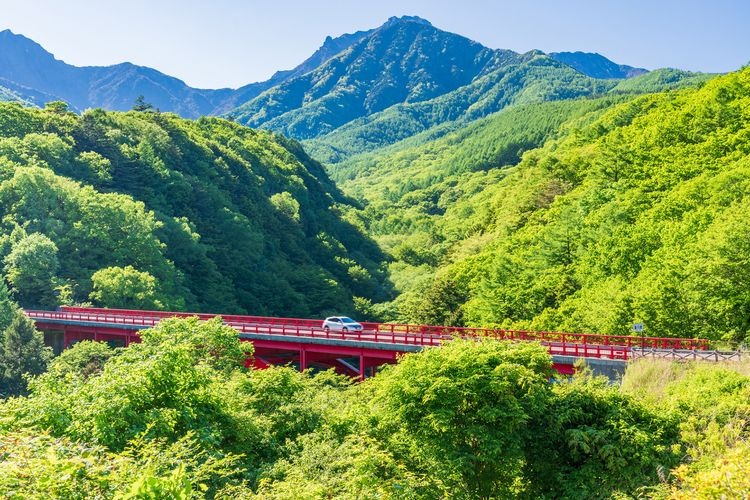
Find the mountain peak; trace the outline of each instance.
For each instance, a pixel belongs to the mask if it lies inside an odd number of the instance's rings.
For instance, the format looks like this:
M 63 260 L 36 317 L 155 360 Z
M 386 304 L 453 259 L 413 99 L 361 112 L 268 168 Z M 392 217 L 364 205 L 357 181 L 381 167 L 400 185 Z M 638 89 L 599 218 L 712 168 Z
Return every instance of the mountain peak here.
M 429 26 L 433 25 L 427 20 L 418 16 L 409 16 L 405 15 L 400 17 L 394 16 L 390 17 L 386 23 L 381 27 L 388 27 L 399 24 L 408 23 L 415 23 L 424 25 Z

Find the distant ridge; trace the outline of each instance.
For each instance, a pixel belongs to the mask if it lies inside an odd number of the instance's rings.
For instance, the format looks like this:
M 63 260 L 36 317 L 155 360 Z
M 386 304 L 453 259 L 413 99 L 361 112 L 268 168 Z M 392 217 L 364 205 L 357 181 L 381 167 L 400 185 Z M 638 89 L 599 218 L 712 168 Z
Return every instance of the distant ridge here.
M 228 89 L 214 90 L 193 89 L 182 81 L 148 67 L 138 66 L 128 62 L 106 67 L 76 67 L 57 59 L 37 43 L 27 37 L 5 30 L 0 33 L 0 83 L 23 98 L 39 105 L 54 99 L 66 101 L 74 109 L 80 111 L 90 107 L 99 107 L 115 110 L 129 110 L 138 96 L 143 95 L 156 107 L 166 111 L 173 111 L 183 116 L 194 117 L 208 114 L 232 91 Z
M 582 73 L 593 78 L 606 79 L 627 79 L 647 73 L 647 69 L 634 67 L 626 65 L 619 65 L 598 53 L 579 52 L 566 52 L 550 53 L 549 55 L 553 58 L 572 67 Z

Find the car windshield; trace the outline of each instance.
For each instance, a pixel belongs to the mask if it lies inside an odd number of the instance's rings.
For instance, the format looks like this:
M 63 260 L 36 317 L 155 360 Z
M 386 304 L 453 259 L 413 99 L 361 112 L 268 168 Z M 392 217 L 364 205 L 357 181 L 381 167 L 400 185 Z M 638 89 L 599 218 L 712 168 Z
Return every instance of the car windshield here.
M 342 317 L 341 319 L 343 323 L 355 323 L 357 322 L 352 319 L 347 317 Z

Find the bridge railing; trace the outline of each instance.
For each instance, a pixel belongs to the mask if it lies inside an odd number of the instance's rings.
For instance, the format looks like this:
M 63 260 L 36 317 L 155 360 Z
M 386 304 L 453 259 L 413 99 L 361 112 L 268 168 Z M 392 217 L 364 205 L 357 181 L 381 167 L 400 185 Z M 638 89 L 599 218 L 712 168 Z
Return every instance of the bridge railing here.
M 322 322 L 318 320 L 294 320 L 290 318 L 270 318 L 278 321 L 263 321 L 262 317 L 224 315 L 222 318 L 225 324 L 233 327 L 241 333 L 248 333 L 349 340 L 370 341 L 374 342 L 428 346 L 438 346 L 443 340 L 451 340 L 452 336 L 425 332 L 405 333 L 395 331 L 377 332 L 373 324 L 364 324 L 364 330 L 344 332 L 327 331 L 322 328 Z M 110 323 L 143 327 L 151 327 L 157 325 L 161 320 L 171 317 L 197 317 L 203 320 L 212 319 L 216 315 L 160 312 L 142 312 L 137 315 L 130 315 L 128 310 L 113 310 L 101 308 L 80 308 L 66 307 L 60 311 L 47 311 L 27 310 L 25 314 L 37 321 L 50 320 L 87 322 L 94 323 Z
M 376 324 L 378 331 L 382 331 L 406 333 L 428 333 L 442 335 L 470 336 L 525 341 L 537 341 L 549 343 L 565 343 L 590 345 L 616 346 L 661 349 L 675 349 L 706 350 L 709 346 L 709 341 L 705 339 L 673 338 L 665 337 L 647 337 L 620 335 L 611 335 L 544 331 L 510 330 L 504 329 L 436 326 L 405 324 Z
M 707 339 L 698 339 L 630 336 L 542 331 L 513 330 L 490 328 L 453 327 L 407 324 L 363 322 L 364 333 L 368 339 L 378 342 L 395 342 L 420 345 L 438 345 L 443 340 L 454 337 L 470 338 L 483 337 L 522 341 L 538 341 L 548 345 L 563 344 L 587 346 L 614 347 L 691 350 L 708 350 L 709 344 Z M 196 316 L 202 319 L 214 318 L 215 314 L 77 307 L 63 306 L 60 312 L 82 315 L 99 315 L 98 318 L 114 317 L 123 323 L 154 325 L 163 318 Z M 234 326 L 242 325 L 252 330 L 254 325 L 258 327 L 275 327 L 279 331 L 275 333 L 298 335 L 300 331 L 308 332 L 309 337 L 322 334 L 322 320 L 315 319 L 286 318 L 240 315 L 221 315 L 225 322 Z M 357 332 L 348 332 L 347 339 Z M 615 349 L 610 349 L 611 353 L 620 351 Z
M 37 321 L 46 319 L 103 323 L 113 323 L 127 325 L 152 327 L 159 323 L 164 318 L 159 318 L 144 316 L 134 316 L 114 315 L 97 312 L 57 311 L 26 310 L 25 312 L 28 317 Z
M 397 332 L 380 332 L 366 328 L 361 331 L 353 331 L 343 332 L 328 330 L 323 330 L 320 324 L 313 326 L 288 325 L 275 327 L 256 323 L 243 323 L 227 322 L 228 325 L 236 329 L 241 333 L 252 334 L 267 334 L 313 338 L 367 342 L 425 346 L 438 346 L 443 342 L 454 338 L 448 335 L 444 336 L 426 333 L 416 334 L 408 334 Z
M 119 309 L 61 306 L 60 310 L 64 312 L 86 313 L 89 312 L 121 317 L 137 317 L 157 319 L 162 319 L 174 317 L 190 317 L 197 316 L 200 320 L 205 320 L 220 316 L 226 323 L 258 323 L 262 325 L 313 327 L 322 325 L 322 320 L 276 317 L 254 316 L 242 315 L 197 313 L 181 312 L 159 311 L 150 311 Z

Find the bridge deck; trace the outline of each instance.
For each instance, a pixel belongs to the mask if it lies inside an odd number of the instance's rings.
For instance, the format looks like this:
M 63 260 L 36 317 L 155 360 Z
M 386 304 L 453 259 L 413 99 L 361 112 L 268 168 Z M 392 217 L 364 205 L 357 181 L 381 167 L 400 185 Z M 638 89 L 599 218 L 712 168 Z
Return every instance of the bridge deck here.
M 223 315 L 224 322 L 237 330 L 241 338 L 246 340 L 328 345 L 377 351 L 412 352 L 427 347 L 433 347 L 456 338 L 476 338 L 487 337 L 517 341 L 537 341 L 546 346 L 552 355 L 623 360 L 630 359 L 633 347 L 665 345 L 664 339 L 549 332 L 535 332 L 489 329 L 476 329 L 407 325 L 364 323 L 365 330 L 358 332 L 336 332 L 322 330 L 322 321 L 287 318 L 268 318 L 251 316 Z M 56 325 L 67 330 L 73 329 L 84 332 L 96 331 L 106 335 L 135 334 L 140 330 L 152 327 L 164 318 L 173 316 L 186 317 L 195 315 L 188 313 L 172 313 L 156 311 L 139 311 L 81 308 L 65 308 L 60 311 L 26 311 L 29 317 L 52 330 Z M 674 345 L 702 345 L 703 341 L 691 339 L 667 339 Z M 215 315 L 197 314 L 200 319 L 209 319 Z

